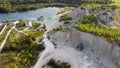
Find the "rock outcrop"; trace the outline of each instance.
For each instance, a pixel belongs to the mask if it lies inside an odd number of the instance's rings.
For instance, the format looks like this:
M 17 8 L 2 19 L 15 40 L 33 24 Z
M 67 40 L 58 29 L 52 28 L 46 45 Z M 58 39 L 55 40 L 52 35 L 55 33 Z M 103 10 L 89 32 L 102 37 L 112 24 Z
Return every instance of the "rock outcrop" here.
M 89 8 L 84 9 L 84 8 L 79 7 L 77 8 L 72 12 L 66 15 L 69 17 L 73 17 L 71 18 L 76 21 L 75 22 L 79 21 L 77 22 L 79 22 L 82 17 L 86 15 L 92 14 L 96 15 L 96 16 L 98 20 L 99 25 L 100 24 L 107 25 L 113 27 L 120 27 L 120 10 L 119 9 L 117 10 L 105 13 L 105 10 L 103 10 L 99 8 L 95 10 L 92 10 Z M 72 21 L 72 22 L 73 22 L 74 21 Z
M 66 14 L 69 16 L 67 17 L 72 17 L 73 20 L 80 20 L 80 18 L 81 18 L 86 14 L 86 10 L 81 8 L 82 7 L 80 7 L 76 8 L 73 12 Z

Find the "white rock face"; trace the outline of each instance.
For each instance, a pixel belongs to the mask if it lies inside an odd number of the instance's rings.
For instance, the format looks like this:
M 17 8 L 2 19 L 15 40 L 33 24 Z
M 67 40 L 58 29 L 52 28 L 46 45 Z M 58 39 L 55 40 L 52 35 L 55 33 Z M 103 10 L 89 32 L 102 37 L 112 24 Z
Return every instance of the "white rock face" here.
M 107 15 L 102 14 L 98 15 L 98 19 L 102 22 L 100 23 L 104 23 L 101 21 L 104 21 L 108 26 L 111 22 L 111 19 L 110 18 L 112 17 L 110 12 L 108 13 L 107 14 Z
M 74 30 L 62 32 L 62 31 L 57 32 L 53 34 L 50 34 L 51 38 L 51 41 L 53 41 L 58 45 L 63 46 L 67 46 L 73 48 L 74 48 L 77 50 L 80 50 L 75 48 L 77 47 L 80 43 L 82 43 L 84 47 L 83 51 L 80 51 L 84 53 L 85 53 L 88 57 L 96 63 L 100 65 L 101 66 L 103 66 L 103 68 L 119 68 L 120 64 L 120 46 L 116 43 L 109 43 L 104 39 L 94 35 L 78 31 L 79 30 L 72 29 Z
M 73 18 L 71 19 L 78 20 L 86 14 L 86 11 L 81 9 L 81 7 L 79 7 L 72 12 L 67 14 L 70 18 L 71 17 Z

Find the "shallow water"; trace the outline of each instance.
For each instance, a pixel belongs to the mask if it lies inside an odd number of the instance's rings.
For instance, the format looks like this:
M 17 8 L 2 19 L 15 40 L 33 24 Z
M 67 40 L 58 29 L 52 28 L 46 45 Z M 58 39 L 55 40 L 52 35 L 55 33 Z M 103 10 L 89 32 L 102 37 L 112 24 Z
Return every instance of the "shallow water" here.
M 9 14 L 6 13 L 2 14 L 4 13 L 0 14 L 0 22 L 4 21 L 7 17 L 9 19 L 12 20 L 17 20 L 21 19 L 32 20 L 37 21 L 37 18 L 41 16 L 44 16 L 44 22 L 49 22 L 52 18 L 53 20 L 53 18 L 60 9 L 61 8 L 53 7 L 46 7 L 48 8 L 43 8 L 35 10 L 33 10 L 22 12 L 8 13 Z

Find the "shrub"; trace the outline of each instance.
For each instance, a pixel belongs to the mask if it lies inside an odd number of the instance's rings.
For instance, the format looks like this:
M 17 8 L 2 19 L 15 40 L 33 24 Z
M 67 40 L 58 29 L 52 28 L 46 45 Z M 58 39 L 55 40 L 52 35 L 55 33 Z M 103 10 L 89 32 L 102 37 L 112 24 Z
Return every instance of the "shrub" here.
M 46 64 L 49 66 L 53 68 L 71 68 L 71 65 L 65 62 L 63 62 L 59 64 L 54 60 L 52 59 Z
M 52 30 L 54 31 L 52 32 L 56 32 L 62 30 L 64 29 L 62 28 L 56 28 Z
M 25 20 L 24 19 L 20 19 L 20 24 L 19 22 L 16 26 L 17 28 L 21 27 L 19 28 L 24 27 L 25 27 Z
M 64 24 L 69 24 L 71 22 L 66 22 L 68 21 L 64 22 Z
M 34 29 L 40 26 L 41 24 L 36 22 L 32 22 L 32 26 Z
M 65 16 L 61 16 L 59 21 L 65 21 L 72 20 L 72 18 L 71 17 L 67 17 L 67 15 L 63 15 Z
M 97 18 L 93 15 L 89 15 L 82 17 L 81 22 L 81 23 L 85 24 L 90 23 L 98 24 Z

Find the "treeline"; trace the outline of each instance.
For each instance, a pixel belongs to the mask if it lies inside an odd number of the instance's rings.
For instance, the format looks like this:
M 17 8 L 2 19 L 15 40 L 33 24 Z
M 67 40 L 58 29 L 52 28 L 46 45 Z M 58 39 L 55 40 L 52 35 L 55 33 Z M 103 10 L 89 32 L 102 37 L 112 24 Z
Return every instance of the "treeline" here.
M 105 3 L 103 4 L 111 3 L 113 1 L 111 0 L 1 0 L 0 2 L 1 4 L 6 2 L 10 2 L 12 4 L 22 4 L 35 3 L 103 3 L 101 4 Z
M 24 11 L 33 10 L 44 7 L 49 7 L 47 6 L 51 7 L 54 6 L 58 7 L 71 6 L 72 5 L 73 6 L 77 6 L 75 5 L 79 6 L 80 4 L 87 3 L 94 3 L 107 4 L 112 3 L 112 0 L 0 0 L 0 13 L 6 13 L 20 11 Z
M 11 4 L 7 5 L 2 6 L 4 5 L 0 5 L 0 13 L 4 13 L 17 12 L 21 12 L 25 11 L 34 10 L 41 8 L 48 7 L 61 7 L 72 6 L 70 5 L 59 3 L 50 3 L 52 4 L 46 3 L 34 3 L 32 4 L 24 4 L 10 5 Z

